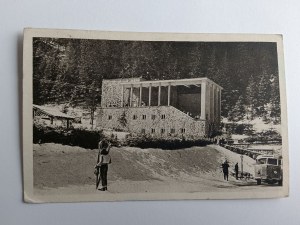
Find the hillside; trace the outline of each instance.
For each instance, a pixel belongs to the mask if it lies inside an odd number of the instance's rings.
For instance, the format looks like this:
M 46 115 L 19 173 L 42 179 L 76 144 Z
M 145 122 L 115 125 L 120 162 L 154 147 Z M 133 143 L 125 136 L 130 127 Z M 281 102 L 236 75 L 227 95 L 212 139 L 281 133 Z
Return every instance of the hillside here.
M 206 77 L 216 82 L 224 88 L 222 92 L 222 116 L 232 121 L 237 121 L 244 119 L 245 115 L 250 119 L 261 117 L 266 121 L 280 122 L 280 107 L 277 51 L 275 43 L 243 43 L 191 42 L 163 42 L 131 41 L 115 41 L 43 38 L 34 38 L 33 43 L 33 102 L 38 105 L 63 103 L 75 106 L 79 105 L 87 108 L 93 113 L 96 107 L 100 105 L 101 97 L 102 79 L 141 77 L 147 80 L 158 80 Z
M 222 148 L 208 147 L 193 147 L 188 149 L 176 150 L 146 149 L 142 149 L 126 147 L 118 148 L 112 148 L 111 153 L 113 163 L 109 166 L 108 177 L 110 191 L 115 192 L 138 192 L 142 191 L 157 192 L 167 192 L 171 190 L 178 192 L 191 192 L 205 190 L 217 189 L 235 185 L 241 181 L 235 181 L 232 176 L 229 183 L 223 181 L 220 165 L 226 158 L 230 163 L 230 168 L 233 169 L 233 165 L 239 160 L 239 156 Z M 58 144 L 49 143 L 40 145 L 34 143 L 34 187 L 40 190 L 55 188 L 84 187 L 93 192 L 95 185 L 94 167 L 97 155 L 97 150 L 88 150 L 78 147 L 65 146 Z M 253 160 L 245 156 L 245 171 L 250 170 Z

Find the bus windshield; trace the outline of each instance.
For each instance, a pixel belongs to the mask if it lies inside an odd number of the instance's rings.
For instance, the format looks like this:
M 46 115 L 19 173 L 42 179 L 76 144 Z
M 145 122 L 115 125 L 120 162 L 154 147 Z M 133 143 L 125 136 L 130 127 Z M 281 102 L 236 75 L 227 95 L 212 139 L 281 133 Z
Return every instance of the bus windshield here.
M 257 162 L 259 164 L 266 164 L 266 158 L 260 158 L 262 159 L 258 159 Z

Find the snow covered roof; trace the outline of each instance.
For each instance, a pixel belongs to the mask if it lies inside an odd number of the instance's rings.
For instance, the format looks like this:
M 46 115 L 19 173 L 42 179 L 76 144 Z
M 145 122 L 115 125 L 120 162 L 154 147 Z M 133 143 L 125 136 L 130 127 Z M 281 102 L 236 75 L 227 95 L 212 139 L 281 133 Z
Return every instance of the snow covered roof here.
M 49 116 L 60 118 L 69 119 L 75 119 L 75 117 L 67 115 L 68 114 L 63 113 L 58 110 L 54 108 L 52 108 L 36 105 L 33 104 L 33 109 L 38 109 L 40 110 L 45 114 Z

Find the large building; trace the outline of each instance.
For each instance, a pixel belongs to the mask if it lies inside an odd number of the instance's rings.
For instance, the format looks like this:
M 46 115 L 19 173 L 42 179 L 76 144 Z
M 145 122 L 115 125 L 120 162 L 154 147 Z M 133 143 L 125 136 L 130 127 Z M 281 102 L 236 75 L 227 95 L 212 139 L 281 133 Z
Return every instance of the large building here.
M 101 107 L 98 113 L 97 123 L 99 128 L 104 129 L 112 129 L 125 131 L 137 134 L 144 134 L 159 137 L 174 137 L 197 138 L 208 137 L 214 131 L 219 128 L 221 112 L 221 93 L 222 87 L 207 78 L 180 79 L 178 80 L 145 80 L 138 78 L 130 78 L 126 79 L 119 79 L 103 80 L 102 87 L 102 96 Z

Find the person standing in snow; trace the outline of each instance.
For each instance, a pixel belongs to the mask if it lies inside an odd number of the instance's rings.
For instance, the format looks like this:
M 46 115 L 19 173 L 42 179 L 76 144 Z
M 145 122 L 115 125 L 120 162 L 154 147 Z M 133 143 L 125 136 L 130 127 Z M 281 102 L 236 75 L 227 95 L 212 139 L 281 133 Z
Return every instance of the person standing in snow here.
M 238 180 L 238 175 L 239 167 L 237 162 L 235 165 L 235 172 L 236 180 Z
M 223 172 L 224 176 L 224 180 L 227 180 L 228 182 L 228 175 L 229 171 L 228 167 L 229 169 L 229 165 L 226 159 L 225 161 L 222 165 Z
M 98 168 L 96 167 L 100 168 L 100 178 L 102 185 L 102 187 L 97 190 L 103 191 L 106 191 L 107 189 L 107 180 L 108 164 L 112 163 L 111 162 L 111 158 L 109 154 L 111 143 L 110 142 L 106 140 L 103 140 L 99 143 L 100 157 L 99 161 L 95 167 Z

